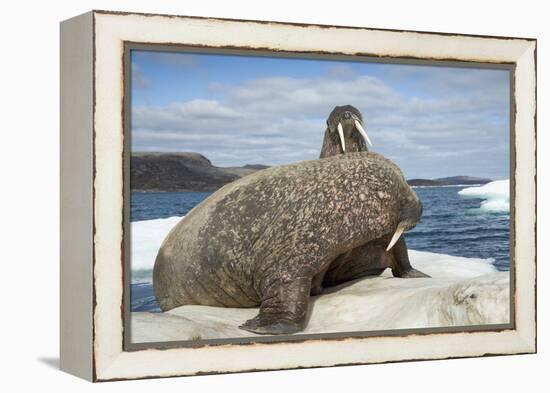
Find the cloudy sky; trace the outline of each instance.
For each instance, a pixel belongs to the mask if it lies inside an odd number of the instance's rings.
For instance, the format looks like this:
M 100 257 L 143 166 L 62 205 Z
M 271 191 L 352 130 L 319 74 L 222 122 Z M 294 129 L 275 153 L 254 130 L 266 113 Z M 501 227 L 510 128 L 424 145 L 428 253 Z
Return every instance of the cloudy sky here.
M 362 112 L 366 129 L 374 145 L 372 150 L 383 154 L 397 162 L 408 177 L 432 178 L 456 175 L 482 176 L 497 179 L 509 177 L 509 71 L 499 70 L 281 58 L 140 51 L 132 51 L 132 151 L 200 152 L 218 166 L 238 166 L 248 164 L 277 165 L 302 160 L 318 158 L 328 115 L 335 105 L 352 104 Z

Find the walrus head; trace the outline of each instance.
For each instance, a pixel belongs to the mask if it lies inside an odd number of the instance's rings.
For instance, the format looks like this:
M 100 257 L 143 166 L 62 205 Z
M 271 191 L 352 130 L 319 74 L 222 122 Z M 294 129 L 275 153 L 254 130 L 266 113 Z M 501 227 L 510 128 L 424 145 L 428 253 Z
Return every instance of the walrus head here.
M 320 158 L 328 157 L 333 155 L 342 154 L 349 152 L 355 152 L 368 151 L 368 145 L 372 145 L 369 137 L 364 129 L 362 116 L 359 110 L 349 104 L 342 106 L 336 106 L 330 114 L 327 120 L 327 126 L 321 151 Z

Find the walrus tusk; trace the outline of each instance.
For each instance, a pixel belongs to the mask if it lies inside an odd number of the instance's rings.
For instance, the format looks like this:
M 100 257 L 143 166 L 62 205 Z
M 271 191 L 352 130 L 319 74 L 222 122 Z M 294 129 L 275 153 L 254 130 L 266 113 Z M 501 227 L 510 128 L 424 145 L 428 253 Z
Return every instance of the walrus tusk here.
M 372 146 L 372 143 L 366 132 L 359 121 L 355 120 L 355 125 L 357 129 L 361 134 L 362 136 L 369 145 Z
M 405 229 L 405 224 L 404 222 L 400 222 L 397 227 L 395 232 L 389 244 L 386 249 L 386 251 L 389 251 L 395 244 L 397 242 L 404 231 Z
M 337 127 L 340 140 L 343 152 L 345 153 L 345 142 L 344 137 L 343 128 L 341 124 L 339 122 Z

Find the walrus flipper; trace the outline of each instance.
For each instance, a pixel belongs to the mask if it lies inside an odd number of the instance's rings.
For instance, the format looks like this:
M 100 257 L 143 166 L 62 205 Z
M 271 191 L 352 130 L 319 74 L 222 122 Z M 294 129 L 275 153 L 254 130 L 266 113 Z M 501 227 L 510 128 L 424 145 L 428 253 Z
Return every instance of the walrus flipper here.
M 430 276 L 420 271 L 413 268 L 412 267 L 409 260 L 407 247 L 405 240 L 403 236 L 401 236 L 394 246 L 391 251 L 393 254 L 393 260 L 392 273 L 395 277 L 404 278 L 429 278 Z
M 263 298 L 258 315 L 242 324 L 239 328 L 258 334 L 291 334 L 302 330 L 305 328 L 308 309 L 311 285 L 311 277 L 300 277 L 288 282 L 277 281 L 270 286 Z

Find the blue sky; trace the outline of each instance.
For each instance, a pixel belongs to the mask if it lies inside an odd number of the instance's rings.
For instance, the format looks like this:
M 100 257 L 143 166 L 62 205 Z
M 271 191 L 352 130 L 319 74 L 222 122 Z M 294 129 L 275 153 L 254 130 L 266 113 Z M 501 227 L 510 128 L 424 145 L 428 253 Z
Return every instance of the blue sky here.
M 238 166 L 248 164 L 278 165 L 296 161 L 318 158 L 328 115 L 335 105 L 352 104 L 362 112 L 365 126 L 374 144 L 372 150 L 383 154 L 397 162 L 408 177 L 432 178 L 456 175 L 482 176 L 497 179 L 509 177 L 509 73 L 503 70 L 390 64 L 251 56 L 200 54 L 172 52 L 132 51 L 132 151 L 190 151 L 202 153 L 218 166 Z

